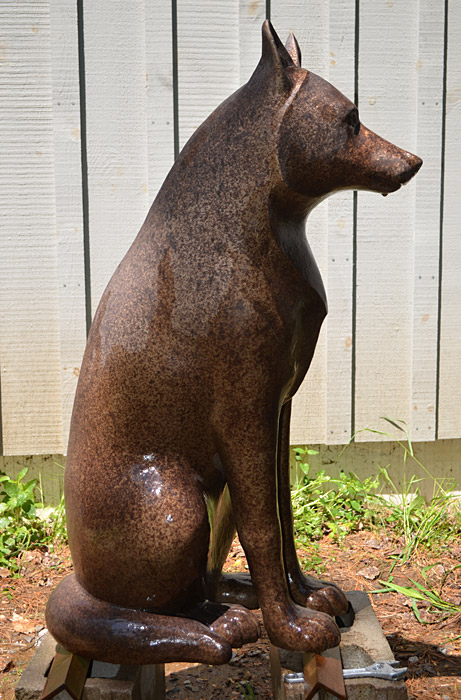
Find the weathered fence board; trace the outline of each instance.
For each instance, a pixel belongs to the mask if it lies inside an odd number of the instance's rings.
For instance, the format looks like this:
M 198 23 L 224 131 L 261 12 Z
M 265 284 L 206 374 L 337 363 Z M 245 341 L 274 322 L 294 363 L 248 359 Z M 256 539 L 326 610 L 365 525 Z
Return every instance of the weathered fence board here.
M 170 0 L 156 0 L 156 2 L 145 2 L 146 86 L 146 104 L 148 163 L 148 204 L 150 205 L 161 186 L 174 161 L 175 122 L 174 101 L 173 39 L 172 34 L 173 11 Z
M 235 90 L 239 87 L 238 0 L 216 0 L 211 3 L 204 0 L 178 0 L 178 87 L 179 133 L 180 147 L 182 148 L 193 132 L 216 107 Z
M 147 134 L 146 121 L 146 69 L 144 1 L 138 0 L 128 3 L 123 0 L 101 0 L 95 3 L 84 3 L 84 40 L 86 75 L 86 103 L 88 162 L 89 227 L 91 283 L 91 300 L 93 315 L 101 295 L 113 272 L 134 238 L 145 217 L 148 206 Z
M 356 428 L 378 425 L 380 416 L 408 419 L 411 376 L 413 247 L 415 202 L 415 185 L 413 181 L 401 191 L 385 199 L 373 193 L 359 193 L 357 219 L 357 278 L 355 424 Z M 416 124 L 415 120 L 418 24 L 416 0 L 406 2 L 360 3 L 359 66 L 359 105 L 361 118 L 368 127 L 390 141 L 416 152 Z M 370 435 L 362 435 L 358 439 L 370 439 Z
M 409 414 L 411 431 L 420 440 L 434 439 L 436 432 L 438 329 L 440 214 L 441 190 L 441 169 L 443 107 L 444 37 L 444 12 L 436 11 L 440 4 L 435 0 L 423 0 L 419 6 L 419 27 L 418 36 L 416 129 L 417 147 L 416 152 L 424 159 L 424 166 L 415 183 L 415 232 L 414 236 L 412 346 L 411 369 L 411 394 Z
M 62 398 L 62 444 L 64 448 L 67 444 L 69 423 L 80 366 L 86 340 L 86 309 L 84 251 L 81 143 L 77 4 L 71 4 L 66 0 L 52 0 L 50 6 L 53 119 L 55 188 L 57 268 L 58 276 L 58 287 Z
M 264 0 L 240 0 L 239 5 L 239 84 L 243 84 L 248 80 L 255 68 L 259 60 L 261 53 L 261 26 L 266 16 L 266 9 Z
M 0 257 L 3 269 L 0 278 L 0 342 L 3 451 L 8 454 L 24 454 L 43 451 L 58 452 L 62 451 L 61 406 L 61 381 L 58 312 L 55 191 L 49 6 L 46 0 L 19 3 L 7 0 L 1 4 L 0 119 Z
M 439 418 L 438 438 L 458 437 L 461 433 L 461 364 L 460 359 L 461 337 L 461 288 L 460 181 L 461 155 L 460 127 L 461 121 L 461 3 L 447 3 L 448 11 L 446 106 L 446 119 L 444 165 L 444 202 L 441 291 L 440 373 Z

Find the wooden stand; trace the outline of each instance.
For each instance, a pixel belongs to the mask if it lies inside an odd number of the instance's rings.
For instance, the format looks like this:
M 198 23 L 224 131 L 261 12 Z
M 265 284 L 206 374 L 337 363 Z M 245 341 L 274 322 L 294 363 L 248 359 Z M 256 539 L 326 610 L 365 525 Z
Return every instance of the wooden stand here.
M 328 698 L 333 697 L 342 700 L 346 700 L 346 691 L 344 681 L 339 647 L 329 650 L 322 655 L 309 653 L 304 654 L 302 658 L 303 670 L 303 675 L 295 674 L 283 674 L 280 656 L 280 650 L 270 644 L 270 661 L 273 692 L 275 700 L 296 700 L 301 697 L 305 700 L 312 700 L 318 691 L 324 691 Z
M 305 654 L 303 660 L 304 664 L 303 669 L 305 693 L 305 700 L 311 700 L 318 690 L 324 690 L 340 700 L 346 700 L 346 693 L 339 647 L 328 651 L 332 653 L 322 655 L 316 654 Z
M 49 700 L 63 691 L 67 692 L 73 700 L 80 700 L 82 696 L 84 687 L 90 666 L 91 662 L 83 657 L 70 653 L 61 646 L 58 647 L 50 669 L 40 700 Z
M 164 675 L 165 671 L 162 664 L 141 667 L 124 665 L 120 666 L 73 657 L 64 650 L 57 648 L 55 640 L 48 633 L 43 639 L 29 664 L 22 674 L 16 686 L 16 700 L 46 700 L 50 698 L 65 699 L 56 695 L 64 691 L 73 700 L 106 700 L 110 697 L 120 700 L 162 700 L 165 696 Z M 322 666 L 317 658 L 314 670 L 310 665 L 311 658 L 304 658 L 301 652 L 285 652 L 275 647 L 270 647 L 272 683 L 276 700 L 305 700 L 305 685 L 312 699 L 312 688 L 328 679 L 330 690 L 319 689 L 318 695 L 321 700 L 331 700 L 342 696 L 333 692 L 340 689 L 338 685 L 330 682 L 336 671 L 327 663 Z M 350 592 L 348 596 L 355 610 L 355 621 L 350 628 L 342 630 L 341 655 L 344 669 L 362 667 L 378 661 L 395 660 L 366 594 L 362 592 Z M 385 680 L 374 678 L 346 678 L 345 683 L 348 700 L 407 700 L 407 692 L 404 680 Z M 303 672 L 299 682 L 290 684 L 283 681 L 289 673 Z M 328 659 L 328 654 L 324 653 L 322 657 Z
M 91 661 L 80 656 L 69 652 L 59 645 L 46 680 L 45 686 L 38 700 L 50 700 L 60 693 L 65 692 L 74 700 L 81 700 L 92 663 Z M 131 700 L 165 700 L 165 664 L 153 664 L 138 666 L 131 692 Z

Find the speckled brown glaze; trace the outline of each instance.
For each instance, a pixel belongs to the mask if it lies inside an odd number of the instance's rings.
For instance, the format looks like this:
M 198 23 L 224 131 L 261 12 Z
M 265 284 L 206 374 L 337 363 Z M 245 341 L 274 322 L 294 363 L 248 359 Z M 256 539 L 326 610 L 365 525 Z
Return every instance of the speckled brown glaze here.
M 300 49 L 292 35 L 285 49 L 269 23 L 264 23 L 262 58 L 249 82 L 219 106 L 189 140 L 164 183 L 134 243 L 112 277 L 96 312 L 82 366 L 72 420 L 65 484 L 69 539 L 76 571 L 51 594 L 46 618 L 52 634 L 70 651 L 113 662 L 150 663 L 173 660 L 195 660 L 219 664 L 229 659 L 232 647 L 257 636 L 257 626 L 248 609 L 209 608 L 203 601 L 214 595 L 260 605 L 272 643 L 293 650 L 320 651 L 338 643 L 339 632 L 330 614 L 344 610 L 345 600 L 338 588 L 302 576 L 294 549 L 288 479 L 288 440 L 290 401 L 309 367 L 326 310 L 326 297 L 320 274 L 304 236 L 305 218 L 320 201 L 333 192 L 347 187 L 392 193 L 416 173 L 422 161 L 360 126 L 355 106 L 327 82 L 300 67 Z M 232 536 L 234 521 L 249 562 L 251 580 L 219 580 L 219 567 Z

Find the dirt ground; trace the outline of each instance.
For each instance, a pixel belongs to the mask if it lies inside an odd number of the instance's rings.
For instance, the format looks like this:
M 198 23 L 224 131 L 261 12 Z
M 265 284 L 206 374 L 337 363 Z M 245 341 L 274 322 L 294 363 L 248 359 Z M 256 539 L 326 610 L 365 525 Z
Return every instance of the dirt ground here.
M 461 614 L 444 620 L 442 616 L 430 615 L 425 605 L 418 605 L 423 624 L 417 621 L 407 598 L 399 594 L 371 594 L 372 604 L 397 659 L 409 668 L 406 683 L 410 700 L 461 700 Z M 6 570 L 0 569 L 2 595 L 0 603 L 0 700 L 13 700 L 15 683 L 33 654 L 39 640 L 45 631 L 44 610 L 48 596 L 57 582 L 72 570 L 68 549 L 64 547 L 53 553 L 41 550 L 24 554 L 22 578 L 11 579 Z M 167 669 L 167 698 L 172 700 L 252 698 L 251 689 L 258 700 L 270 700 L 271 693 L 267 637 L 263 634 L 259 641 L 236 651 L 230 663 L 220 667 L 168 664 Z M 371 591 L 380 588 L 378 578 L 386 579 L 391 563 L 390 556 L 399 546 L 399 542 L 365 532 L 348 535 L 343 545 L 332 544 L 328 538 L 323 541 L 320 551 L 322 559 L 322 578 L 330 578 L 346 589 Z M 443 599 L 461 606 L 461 568 L 454 569 L 461 561 L 461 546 L 456 546 L 439 558 L 420 557 L 418 563 L 394 570 L 394 583 L 413 586 L 410 578 L 423 583 L 419 573 L 421 567 L 436 564 L 431 570 L 431 583 L 437 591 L 443 582 Z M 246 562 L 240 544 L 236 539 L 225 566 L 228 571 L 245 570 Z M 305 555 L 300 549 L 299 555 L 302 560 Z

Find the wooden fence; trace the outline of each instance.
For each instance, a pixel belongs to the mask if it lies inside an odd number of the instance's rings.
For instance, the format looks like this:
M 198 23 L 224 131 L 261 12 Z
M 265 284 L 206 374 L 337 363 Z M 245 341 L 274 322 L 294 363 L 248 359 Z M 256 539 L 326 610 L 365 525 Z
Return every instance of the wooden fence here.
M 261 23 L 267 14 L 283 39 L 293 28 L 303 51 L 303 65 L 326 78 L 358 104 L 363 122 L 383 136 L 424 158 L 424 167 L 411 184 L 385 199 L 373 193 L 340 193 L 313 212 L 307 233 L 322 271 L 331 307 L 309 376 L 296 399 L 292 435 L 293 442 L 345 443 L 357 428 L 382 426 L 381 415 L 408 421 L 414 441 L 461 437 L 461 318 L 460 231 L 461 3 L 438 0 L 227 0 L 3 0 L 0 7 L 0 307 L 1 418 L 3 455 L 64 453 L 72 404 L 88 326 L 106 282 L 132 241 L 179 148 L 214 107 L 247 79 L 259 60 Z M 371 433 L 362 433 L 358 439 L 371 440 Z

